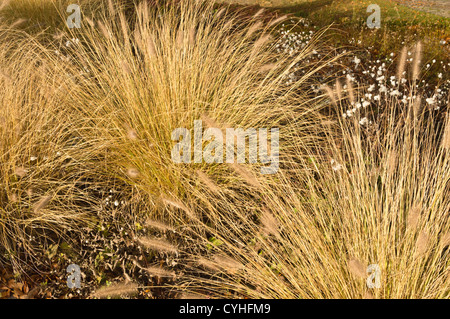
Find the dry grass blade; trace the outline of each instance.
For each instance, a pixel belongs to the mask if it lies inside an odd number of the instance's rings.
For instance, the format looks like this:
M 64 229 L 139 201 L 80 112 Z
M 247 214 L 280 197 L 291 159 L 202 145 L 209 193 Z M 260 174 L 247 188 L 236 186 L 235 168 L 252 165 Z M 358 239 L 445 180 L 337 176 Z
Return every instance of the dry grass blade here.
M 46 207 L 50 202 L 52 198 L 52 196 L 46 196 L 42 198 L 33 206 L 34 213 L 37 213 Z
M 209 190 L 216 194 L 220 194 L 220 190 L 217 186 L 208 176 L 208 175 L 203 172 L 199 170 L 196 171 L 197 175 L 202 183 L 206 185 Z

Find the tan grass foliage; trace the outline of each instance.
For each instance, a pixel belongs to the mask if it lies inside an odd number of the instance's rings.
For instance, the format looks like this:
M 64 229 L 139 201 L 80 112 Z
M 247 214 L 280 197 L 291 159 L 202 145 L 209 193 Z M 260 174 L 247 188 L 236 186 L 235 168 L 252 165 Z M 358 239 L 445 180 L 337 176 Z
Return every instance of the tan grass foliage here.
M 312 67 L 306 61 L 312 47 L 321 45 L 317 39 L 293 58 L 277 52 L 275 45 L 280 36 L 271 30 L 288 16 L 265 23 L 260 12 L 253 16 L 226 6 L 216 11 L 213 2 L 181 0 L 162 7 L 143 1 L 136 5 L 131 20 L 114 0 L 109 0 L 93 15 L 86 14 L 82 29 L 69 31 L 50 46 L 39 37 L 11 30 L 11 24 L 0 28 L 0 101 L 3 106 L 0 130 L 0 249 L 11 256 L 23 246 L 28 256 L 34 256 L 32 246 L 26 243 L 31 228 L 43 233 L 62 234 L 68 229 L 76 231 L 110 211 L 98 211 L 99 201 L 90 197 L 90 190 L 118 185 L 122 197 L 132 199 L 145 209 L 124 208 L 124 214 L 148 218 L 145 226 L 164 233 L 166 239 L 141 236 L 135 240 L 144 248 L 170 254 L 186 253 L 193 262 L 179 265 L 187 269 L 186 275 L 176 276 L 178 289 L 188 294 L 207 291 L 214 297 L 236 296 L 250 298 L 360 298 L 367 295 L 367 288 L 360 279 L 367 278 L 366 263 L 379 264 L 383 272 L 382 286 L 374 294 L 378 298 L 449 298 L 448 286 L 442 283 L 448 272 L 449 187 L 450 171 L 448 121 L 443 135 L 434 115 L 420 107 L 421 95 L 413 102 L 401 103 L 388 95 L 380 104 L 374 124 L 365 131 L 355 121 L 322 114 L 342 114 L 343 109 L 351 109 L 364 90 L 347 81 L 347 96 L 338 81 L 334 90 L 327 84 L 322 95 L 312 100 L 309 96 L 311 76 L 328 62 Z M 250 164 L 173 163 L 171 157 L 173 129 L 192 129 L 193 121 L 202 119 L 207 127 L 280 128 L 280 171 L 272 176 L 263 175 Z M 406 72 L 407 47 L 401 53 L 396 75 L 419 79 L 421 44 L 417 44 L 412 73 Z M 128 282 L 98 289 L 92 297 L 118 296 L 135 292 L 139 286 Z M 54 49 L 55 43 L 77 36 L 81 42 L 64 62 Z M 285 79 L 298 64 L 307 71 L 302 79 L 287 87 Z M 164 268 L 151 266 L 147 271 L 157 277 L 173 277 L 173 273 Z M 346 169 L 332 170 L 331 159 Z M 16 265 L 24 262 L 17 256 Z M 56 150 L 65 156 L 54 156 Z

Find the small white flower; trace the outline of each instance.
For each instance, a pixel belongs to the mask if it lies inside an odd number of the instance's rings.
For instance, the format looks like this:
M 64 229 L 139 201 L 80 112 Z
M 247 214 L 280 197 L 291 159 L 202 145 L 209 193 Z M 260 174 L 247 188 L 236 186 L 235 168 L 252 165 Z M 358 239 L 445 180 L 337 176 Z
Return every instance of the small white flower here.
M 442 79 L 442 73 L 439 73 L 438 76 L 438 78 Z
M 360 124 L 361 125 L 367 125 L 369 121 L 368 121 L 367 117 L 362 118 L 359 122 Z

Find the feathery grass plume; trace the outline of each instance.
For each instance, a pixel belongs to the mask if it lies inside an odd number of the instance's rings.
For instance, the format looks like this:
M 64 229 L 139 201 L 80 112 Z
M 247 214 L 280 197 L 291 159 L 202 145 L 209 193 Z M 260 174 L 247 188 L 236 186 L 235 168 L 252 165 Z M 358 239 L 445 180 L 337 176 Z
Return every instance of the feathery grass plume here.
M 266 73 L 265 72 L 271 71 L 277 67 L 277 64 L 273 63 L 269 63 L 269 64 L 264 65 L 258 70 L 262 73 Z
M 132 178 L 130 179 L 135 179 L 139 178 L 140 174 L 139 170 L 135 168 L 129 168 L 126 173 L 128 177 Z
M 4 9 L 5 7 L 9 5 L 10 1 L 11 0 L 2 0 L 0 3 L 0 11 Z
M 417 227 L 419 221 L 421 210 L 421 206 L 419 205 L 414 205 L 410 210 L 407 219 L 407 224 L 408 228 L 413 230 L 414 229 Z
M 288 15 L 284 15 L 274 20 L 269 23 L 269 27 L 271 27 L 278 24 L 283 21 L 287 19 L 288 17 Z
M 400 82 L 400 80 L 403 76 L 404 71 L 405 71 L 408 49 L 405 45 L 405 47 L 403 47 L 401 52 L 397 67 L 397 78 Z
M 18 197 L 16 193 L 12 193 L 10 196 L 9 200 L 13 203 L 17 203 L 18 201 Z
M 254 52 L 258 52 L 258 50 L 259 50 L 272 39 L 272 36 L 269 34 L 263 34 L 256 40 L 253 46 Z
M 365 278 L 367 277 L 366 268 L 363 263 L 356 258 L 352 257 L 348 260 L 348 268 L 351 273 L 356 276 L 360 278 Z
M 228 127 L 227 125 L 223 123 L 219 123 L 211 118 L 207 113 L 203 113 L 201 116 L 201 120 L 205 123 L 208 128 L 220 128 L 224 133 L 224 128 Z M 225 138 L 224 141 L 225 143 Z
M 415 246 L 415 252 L 416 256 L 422 256 L 428 250 L 429 246 L 429 236 L 426 232 L 422 231 L 417 238 L 417 240 Z
M 333 104 L 333 105 L 337 106 L 337 105 L 334 93 L 333 91 L 328 85 L 324 84 L 323 86 L 322 84 L 322 87 Z
M 259 21 L 255 23 L 248 29 L 247 36 L 248 37 L 249 37 L 256 32 L 256 31 L 260 29 L 262 25 L 262 23 L 263 22 Z
M 196 266 L 200 266 L 208 269 L 214 272 L 219 272 L 221 271 L 221 267 L 215 261 L 201 257 L 197 257 L 195 261 Z
M 150 219 L 147 219 L 145 223 L 145 226 L 150 227 L 163 231 L 170 231 L 174 232 L 175 230 L 173 227 L 165 223 L 158 221 Z
M 343 97 L 342 93 L 343 91 L 343 89 L 341 83 L 339 79 L 336 79 L 336 83 L 335 90 L 337 97 L 338 101 L 341 101 Z
M 83 18 L 88 22 L 88 23 L 93 29 L 95 26 L 95 22 L 91 19 L 88 17 Z
M 115 16 L 116 15 L 116 11 L 114 7 L 113 1 L 112 0 L 108 0 L 108 6 L 109 12 L 111 16 Z
M 176 35 L 176 42 L 178 49 L 182 49 L 184 46 L 184 30 L 180 27 L 177 32 Z
M 196 36 L 197 32 L 195 26 L 191 26 L 189 30 L 189 44 L 192 49 L 195 45 L 196 41 Z
M 21 25 L 27 21 L 27 19 L 21 18 L 18 19 L 9 26 L 12 30 L 13 29 Z
M 443 247 L 448 246 L 450 245 L 450 231 L 446 233 L 442 236 L 441 243 L 441 244 Z
M 258 10 L 253 16 L 253 18 L 256 18 L 260 16 L 265 10 L 266 9 L 262 8 Z
M 353 105 L 355 104 L 355 96 L 353 87 L 352 82 L 347 76 L 346 81 L 348 94 L 349 96 L 350 104 Z
M 247 183 L 252 186 L 256 188 L 260 188 L 261 186 L 260 182 L 258 181 L 257 177 L 254 176 L 253 173 L 244 166 L 240 164 L 236 163 L 235 163 L 230 164 L 230 165 L 236 173 L 242 177 L 245 181 Z
M 218 194 L 220 193 L 220 189 L 208 176 L 208 175 L 203 172 L 199 170 L 197 170 L 196 173 L 200 180 L 203 184 L 208 187 L 208 189 L 212 191 L 213 193 Z
M 149 249 L 156 250 L 156 251 L 172 253 L 176 253 L 178 252 L 178 248 L 174 245 L 167 241 L 160 239 L 154 239 L 146 237 L 141 237 L 136 240 L 141 244 L 141 245 Z
M 104 37 L 108 39 L 112 38 L 112 34 L 108 28 L 102 21 L 98 21 L 97 24 L 100 30 Z
M 418 78 L 420 73 L 420 69 L 422 54 L 422 44 L 420 40 L 419 42 L 417 42 L 415 49 L 414 62 L 412 72 L 412 79 L 414 83 Z
M 188 208 L 185 204 L 178 200 L 171 198 L 168 197 L 162 194 L 161 199 L 164 204 L 172 206 L 181 210 L 185 212 L 189 217 L 193 219 L 197 219 L 198 218 L 195 213 L 195 212 Z
M 225 13 L 226 9 L 225 7 L 223 8 L 221 8 L 216 14 L 215 18 L 221 18 L 224 13 Z
M 374 298 L 373 294 L 369 291 L 365 292 L 365 293 L 363 297 L 363 299 L 374 299 Z
M 177 296 L 177 299 L 209 299 L 205 296 L 200 294 L 194 293 L 182 293 Z
M 279 223 L 274 215 L 265 207 L 263 207 L 262 212 L 263 210 L 261 217 L 261 223 L 263 226 L 263 232 L 267 235 L 271 234 L 276 236 L 279 235 L 279 227 L 280 227 Z
M 441 145 L 443 149 L 450 151 L 450 113 L 447 113 L 446 120 L 442 141 Z
M 228 256 L 221 254 L 217 255 L 216 254 L 213 258 L 214 262 L 221 268 L 227 272 L 232 273 L 233 273 L 244 268 L 244 265 L 238 261 Z
M 131 75 L 132 73 L 130 66 L 127 61 L 123 60 L 122 59 L 121 64 L 122 68 L 124 72 L 125 73 Z
M 15 174 L 16 175 L 22 178 L 25 176 L 26 176 L 28 170 L 23 167 L 17 167 L 14 172 Z
M 389 174 L 395 174 L 396 170 L 397 172 L 397 168 L 399 161 L 399 159 L 398 154 L 396 150 L 392 150 L 388 153 L 387 166 L 387 172 L 389 172 Z
M 43 197 L 34 205 L 33 210 L 35 214 L 42 210 L 43 209 L 49 204 L 52 199 L 52 196 L 47 196 Z
M 152 276 L 154 276 L 162 278 L 174 278 L 176 277 L 176 273 L 172 271 L 169 271 L 161 267 L 157 266 L 149 266 L 151 267 L 144 268 L 146 272 L 150 274 Z
M 130 296 L 134 295 L 138 293 L 138 288 L 139 286 L 135 283 L 131 282 L 128 282 L 124 283 L 114 283 L 107 287 L 102 287 L 92 293 L 91 296 L 93 298 L 99 298 L 99 299 L 111 297 L 115 297 Z
M 120 21 L 120 25 L 125 43 L 130 43 L 130 39 L 129 30 L 125 14 L 123 11 L 120 11 L 119 14 Z

